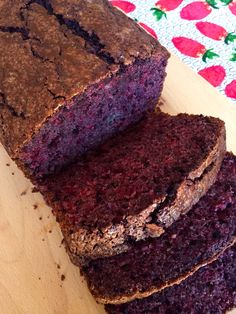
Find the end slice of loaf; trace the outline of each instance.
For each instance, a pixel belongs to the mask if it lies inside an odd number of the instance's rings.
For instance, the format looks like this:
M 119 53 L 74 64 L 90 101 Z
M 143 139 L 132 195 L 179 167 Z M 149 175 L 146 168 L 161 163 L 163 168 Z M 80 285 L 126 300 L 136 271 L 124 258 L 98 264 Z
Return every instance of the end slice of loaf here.
M 222 256 L 217 260 L 201 269 L 179 285 L 174 286 L 161 292 L 144 299 L 134 301 L 126 304 L 116 305 L 107 305 L 105 308 L 109 314 L 162 314 L 167 313 L 190 314 L 207 314 L 211 313 L 224 314 L 236 307 L 236 244 L 233 247 L 226 250 Z
M 183 114 L 172 116 L 162 113 L 154 113 L 146 116 L 143 120 L 88 154 L 66 169 L 58 173 L 41 180 L 38 185 L 40 190 L 53 210 L 61 227 L 70 256 L 75 263 L 83 263 L 87 260 L 117 254 L 128 250 L 132 243 L 151 237 L 159 237 L 175 221 L 192 207 L 214 182 L 225 152 L 225 130 L 224 123 L 218 119 L 201 116 Z

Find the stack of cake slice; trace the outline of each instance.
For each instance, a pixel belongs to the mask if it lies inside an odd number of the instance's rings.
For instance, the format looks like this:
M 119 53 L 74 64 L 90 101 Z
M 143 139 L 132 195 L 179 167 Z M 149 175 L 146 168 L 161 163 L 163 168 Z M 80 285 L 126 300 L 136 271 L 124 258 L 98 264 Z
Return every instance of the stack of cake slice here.
M 90 290 L 98 302 L 109 304 L 106 308 L 109 313 L 222 313 L 235 304 L 235 270 L 236 204 L 236 157 L 228 152 L 225 156 L 225 125 L 218 119 L 200 116 L 181 114 L 173 116 L 158 112 L 149 115 L 138 123 L 119 135 L 107 141 L 97 149 L 80 158 L 72 165 L 61 172 L 38 181 L 38 186 L 45 198 L 53 209 L 63 232 L 67 249 L 72 261 L 80 267 L 87 280 Z M 218 289 L 224 289 L 219 299 L 216 298 L 220 293 Z M 183 295 L 187 296 L 184 303 Z
M 236 250 L 234 246 L 236 234 L 236 157 L 231 154 L 227 154 L 224 160 L 216 181 L 204 197 L 185 215 L 170 226 L 160 238 L 150 239 L 133 244 L 132 250 L 112 257 L 92 261 L 82 268 L 87 277 L 90 289 L 98 301 L 105 303 L 119 304 L 129 302 L 124 305 L 106 307 L 112 313 L 143 313 L 144 305 L 147 313 L 194 313 L 221 313 L 217 308 L 219 301 L 214 304 L 215 299 L 221 287 L 228 286 L 227 295 L 220 296 L 225 299 L 229 294 L 231 299 L 235 298 L 236 279 L 235 266 L 236 262 L 234 258 Z M 188 295 L 186 300 L 182 299 L 182 289 L 184 295 Z M 211 291 L 206 299 L 203 294 Z M 232 273 L 232 277 L 228 277 L 224 273 Z M 204 270 L 204 265 L 212 264 Z M 206 277 L 202 283 L 200 277 Z M 219 280 L 220 287 L 216 286 L 219 284 L 214 280 Z M 179 309 L 181 302 L 184 309 Z M 227 308 L 227 303 L 221 305 Z M 213 262 L 219 258 L 220 262 Z M 211 301 L 211 292 L 214 297 Z M 221 269 L 224 264 L 226 269 Z M 213 271 L 215 267 L 216 273 Z M 194 279 L 190 278 L 194 275 Z
M 167 61 L 169 54 L 162 46 L 131 20 L 114 8 L 106 0 L 20 0 L 14 1 L 2 0 L 0 15 L 0 139 L 12 157 L 37 186 L 52 209 L 64 235 L 66 247 L 73 263 L 80 267 L 96 300 L 106 304 L 106 310 L 110 313 L 164 313 L 168 314 L 185 313 L 222 313 L 236 305 L 236 156 L 226 152 L 224 123 L 217 118 L 183 114 L 171 116 L 154 109 L 162 89 Z

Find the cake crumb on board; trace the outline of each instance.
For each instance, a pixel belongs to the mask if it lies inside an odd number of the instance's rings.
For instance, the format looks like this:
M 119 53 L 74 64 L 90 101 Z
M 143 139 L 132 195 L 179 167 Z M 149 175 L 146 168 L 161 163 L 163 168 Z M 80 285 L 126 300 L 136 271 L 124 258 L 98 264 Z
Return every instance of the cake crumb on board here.
M 33 187 L 31 191 L 33 193 L 38 193 L 39 191 L 39 189 L 35 187 Z

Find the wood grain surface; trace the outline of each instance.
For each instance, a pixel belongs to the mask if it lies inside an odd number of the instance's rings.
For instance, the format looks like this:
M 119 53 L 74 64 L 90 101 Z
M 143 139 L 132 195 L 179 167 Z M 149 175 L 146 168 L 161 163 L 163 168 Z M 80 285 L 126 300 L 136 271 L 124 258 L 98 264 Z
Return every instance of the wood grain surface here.
M 0 184 L 0 314 L 49 314 L 53 313 L 60 314 L 100 314 L 105 313 L 102 306 L 97 304 L 88 291 L 85 283 L 80 274 L 79 269 L 71 264 L 61 243 L 62 236 L 55 220 L 39 193 L 33 193 L 31 183 L 25 178 L 23 174 L 10 159 L 4 149 L 0 145 L 0 165 L 1 169 Z M 219 117 L 226 122 L 228 150 L 236 151 L 236 106 L 219 93 L 205 81 L 195 74 L 173 55 L 168 66 L 168 75 L 163 94 L 163 110 L 170 113 L 186 112 L 191 113 L 200 113 Z

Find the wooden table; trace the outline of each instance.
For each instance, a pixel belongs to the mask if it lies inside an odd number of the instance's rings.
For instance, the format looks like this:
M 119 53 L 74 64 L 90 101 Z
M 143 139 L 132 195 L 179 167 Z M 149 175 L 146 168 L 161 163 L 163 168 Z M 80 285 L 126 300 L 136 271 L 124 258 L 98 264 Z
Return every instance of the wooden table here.
M 49 314 L 53 313 L 60 314 L 100 314 L 104 313 L 103 307 L 96 304 L 79 273 L 79 269 L 71 264 L 61 243 L 62 236 L 53 216 L 39 193 L 32 193 L 32 186 L 9 158 L 1 145 L 0 150 L 0 165 L 1 169 L 0 186 L 0 314 Z M 169 62 L 167 78 L 162 98 L 165 104 L 162 108 L 165 112 L 174 113 L 183 112 L 204 114 L 219 117 L 226 122 L 228 149 L 236 153 L 236 106 L 219 93 L 199 76 L 195 74 L 178 59 L 173 56 Z

